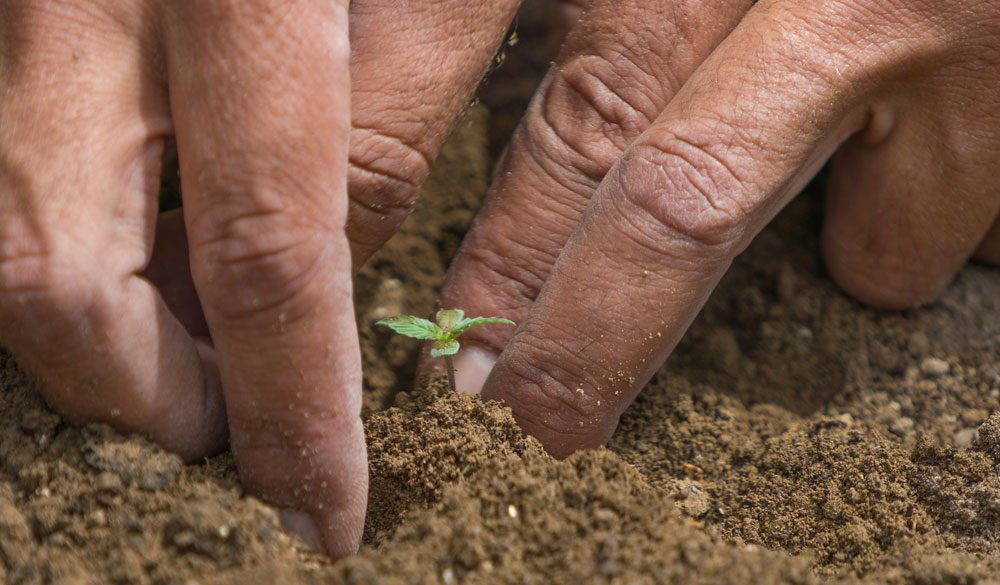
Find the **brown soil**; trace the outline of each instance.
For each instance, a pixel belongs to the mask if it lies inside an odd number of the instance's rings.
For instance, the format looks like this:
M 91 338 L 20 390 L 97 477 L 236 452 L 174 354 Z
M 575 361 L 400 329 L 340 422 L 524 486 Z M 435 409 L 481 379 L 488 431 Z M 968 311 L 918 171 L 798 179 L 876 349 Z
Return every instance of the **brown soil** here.
M 674 355 L 625 415 L 609 448 L 554 462 L 530 439 L 524 439 L 507 411 L 498 405 L 449 394 L 440 378 L 412 390 L 416 343 L 373 328 L 375 319 L 398 313 L 429 313 L 445 269 L 485 187 L 489 168 L 488 113 L 481 107 L 472 109 L 442 156 L 413 219 L 357 278 L 357 302 L 363 349 L 372 486 L 365 545 L 359 555 L 335 564 L 306 550 L 280 531 L 273 509 L 242 494 L 228 453 L 189 467 L 144 440 L 99 426 L 73 428 L 48 410 L 11 356 L 0 353 L 0 572 L 6 583 L 141 583 L 146 584 L 249 583 L 628 583 L 880 583 L 945 584 L 1000 583 L 1000 310 L 1000 272 L 969 266 L 934 306 L 906 313 L 880 313 L 865 308 L 841 295 L 824 275 L 817 253 L 818 197 L 802 197 L 740 258 Z

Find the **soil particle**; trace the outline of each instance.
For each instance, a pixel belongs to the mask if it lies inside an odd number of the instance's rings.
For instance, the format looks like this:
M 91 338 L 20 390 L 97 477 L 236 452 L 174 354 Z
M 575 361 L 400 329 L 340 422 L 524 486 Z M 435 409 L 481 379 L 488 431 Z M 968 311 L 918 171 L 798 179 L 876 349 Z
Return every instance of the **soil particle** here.
M 344 582 L 419 583 L 748 583 L 809 583 L 814 581 L 807 558 L 793 558 L 768 551 L 724 544 L 684 519 L 671 504 L 673 498 L 649 485 L 637 472 L 608 450 L 579 453 L 562 462 L 552 460 L 531 440 L 522 445 L 516 436 L 500 436 L 493 456 L 470 468 L 460 481 L 446 483 L 431 508 L 414 511 L 378 551 L 365 552 L 336 566 L 338 575 Z M 474 416 L 458 424 L 462 427 L 485 414 L 502 417 L 501 429 L 514 424 L 506 409 L 480 405 L 464 395 L 444 399 L 452 412 L 466 411 Z
M 948 374 L 950 370 L 950 366 L 946 360 L 933 357 L 928 357 L 921 361 L 919 367 L 922 373 L 930 377 L 939 377 Z
M 523 438 L 519 428 L 497 403 L 463 402 L 459 396 L 450 394 L 446 379 L 439 376 L 422 389 L 423 398 L 415 401 L 408 395 L 397 401 L 404 408 L 394 408 L 371 418 L 366 426 L 370 457 L 370 494 L 369 513 L 365 533 L 366 543 L 377 544 L 399 526 L 407 512 L 416 505 L 427 507 L 439 501 L 444 486 L 463 480 L 474 470 L 497 458 L 505 460 L 528 449 L 540 451 L 540 446 L 532 439 Z
M 789 223 L 809 224 L 810 201 L 800 200 L 736 264 L 667 365 L 625 414 L 611 446 L 663 490 L 677 490 L 689 464 L 705 472 L 699 482 L 708 495 L 707 512 L 698 517 L 726 540 L 813 556 L 816 575 L 859 575 L 875 582 L 972 582 L 995 575 L 1000 487 L 996 473 L 998 425 L 996 373 L 1000 320 L 995 304 L 969 292 L 1000 284 L 996 274 L 976 267 L 967 268 L 937 306 L 905 314 L 883 314 L 859 307 L 835 292 L 811 257 L 788 247 Z M 736 378 L 725 364 L 714 364 L 706 349 L 717 346 L 718 330 L 734 326 L 745 364 Z M 806 344 L 797 333 L 804 327 L 815 333 Z M 952 311 L 971 298 L 981 304 Z
M 360 272 L 355 287 L 365 373 L 365 426 L 371 460 L 371 494 L 364 543 L 359 555 L 333 564 L 282 533 L 274 510 L 242 492 L 231 453 L 224 453 L 196 465 L 185 465 L 139 436 L 125 436 L 103 426 L 71 427 L 42 403 L 32 381 L 7 353 L 0 351 L 0 581 L 21 584 L 63 584 L 444 583 L 781 584 L 846 583 L 931 585 L 1000 583 L 1000 274 L 983 266 L 967 266 L 936 303 L 920 310 L 889 314 L 866 309 L 837 291 L 821 267 L 818 240 L 821 200 L 814 195 L 796 199 L 735 263 L 673 355 L 625 414 L 608 448 L 553 461 L 533 440 L 522 438 L 506 407 L 446 392 L 440 378 L 412 386 L 418 344 L 373 327 L 374 320 L 396 313 L 429 314 L 446 268 L 485 188 L 489 169 L 487 111 L 474 107 L 437 164 L 420 203 L 399 235 Z M 513 49 L 507 67 L 517 67 Z

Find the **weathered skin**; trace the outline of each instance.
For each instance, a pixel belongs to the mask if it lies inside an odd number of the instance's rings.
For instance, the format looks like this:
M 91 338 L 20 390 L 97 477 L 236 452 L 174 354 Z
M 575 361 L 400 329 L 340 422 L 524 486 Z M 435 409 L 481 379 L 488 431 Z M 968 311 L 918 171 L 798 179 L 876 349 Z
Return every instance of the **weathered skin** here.
M 356 549 L 361 533 L 367 493 L 367 471 L 360 413 L 360 360 L 351 300 L 351 271 L 392 234 L 405 216 L 432 160 L 500 43 L 518 2 L 353 1 L 189 0 L 0 0 L 0 341 L 39 376 L 46 398 L 73 421 L 102 421 L 149 436 L 192 461 L 232 443 L 246 488 L 284 509 L 285 523 L 336 556 Z M 165 216 L 157 228 L 156 201 L 162 149 L 176 139 L 182 172 L 184 213 Z
M 520 323 L 516 333 L 488 327 L 469 334 L 481 351 L 466 351 L 456 360 L 460 389 L 507 401 L 523 428 L 558 456 L 605 443 L 623 411 L 675 345 L 733 259 L 831 155 L 835 157 L 822 242 L 829 273 L 848 293 L 877 308 L 910 308 L 933 300 L 969 257 L 1000 263 L 1000 107 L 1000 4 L 990 2 L 751 0 L 597 0 L 588 3 L 514 136 L 487 200 L 453 265 L 440 302 L 478 314 L 501 315 Z

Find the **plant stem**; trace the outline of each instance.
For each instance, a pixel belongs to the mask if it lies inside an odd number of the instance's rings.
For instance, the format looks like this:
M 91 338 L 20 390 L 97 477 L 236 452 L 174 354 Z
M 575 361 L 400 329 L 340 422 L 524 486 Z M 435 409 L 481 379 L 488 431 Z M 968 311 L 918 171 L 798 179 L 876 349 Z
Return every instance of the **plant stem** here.
M 447 354 L 445 357 L 448 375 L 449 386 L 452 392 L 457 392 L 455 378 L 455 373 L 452 356 Z

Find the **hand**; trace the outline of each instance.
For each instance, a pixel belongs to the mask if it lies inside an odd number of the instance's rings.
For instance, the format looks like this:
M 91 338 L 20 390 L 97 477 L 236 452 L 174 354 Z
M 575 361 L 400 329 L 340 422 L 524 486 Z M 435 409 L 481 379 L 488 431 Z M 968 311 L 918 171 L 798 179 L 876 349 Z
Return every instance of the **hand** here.
M 469 3 L 353 1 L 326 1 L 202 0 L 191 2 L 69 0 L 62 2 L 0 0 L 0 341 L 38 376 L 45 398 L 73 422 L 102 421 L 146 435 L 192 462 L 221 448 L 229 437 L 247 489 L 284 509 L 287 523 L 338 556 L 358 547 L 368 489 L 364 439 L 360 418 L 360 365 L 351 296 L 352 254 L 358 265 L 401 223 L 432 160 L 500 41 L 517 2 Z M 183 177 L 184 211 L 156 222 L 161 150 L 175 136 Z M 166 301 L 151 281 L 164 286 Z
M 605 443 L 616 427 L 619 416 L 670 353 L 732 261 L 831 156 L 835 155 L 822 243 L 829 272 L 848 293 L 878 308 L 899 309 L 932 301 L 970 256 L 1000 263 L 1000 108 L 1000 7 L 996 3 L 844 0 L 693 1 L 593 0 L 570 35 L 511 142 L 487 200 L 455 260 L 440 301 L 443 307 L 459 306 L 471 314 L 506 316 L 521 324 L 512 337 L 502 327 L 470 331 L 455 364 L 460 388 L 509 403 L 520 424 L 557 456 Z

